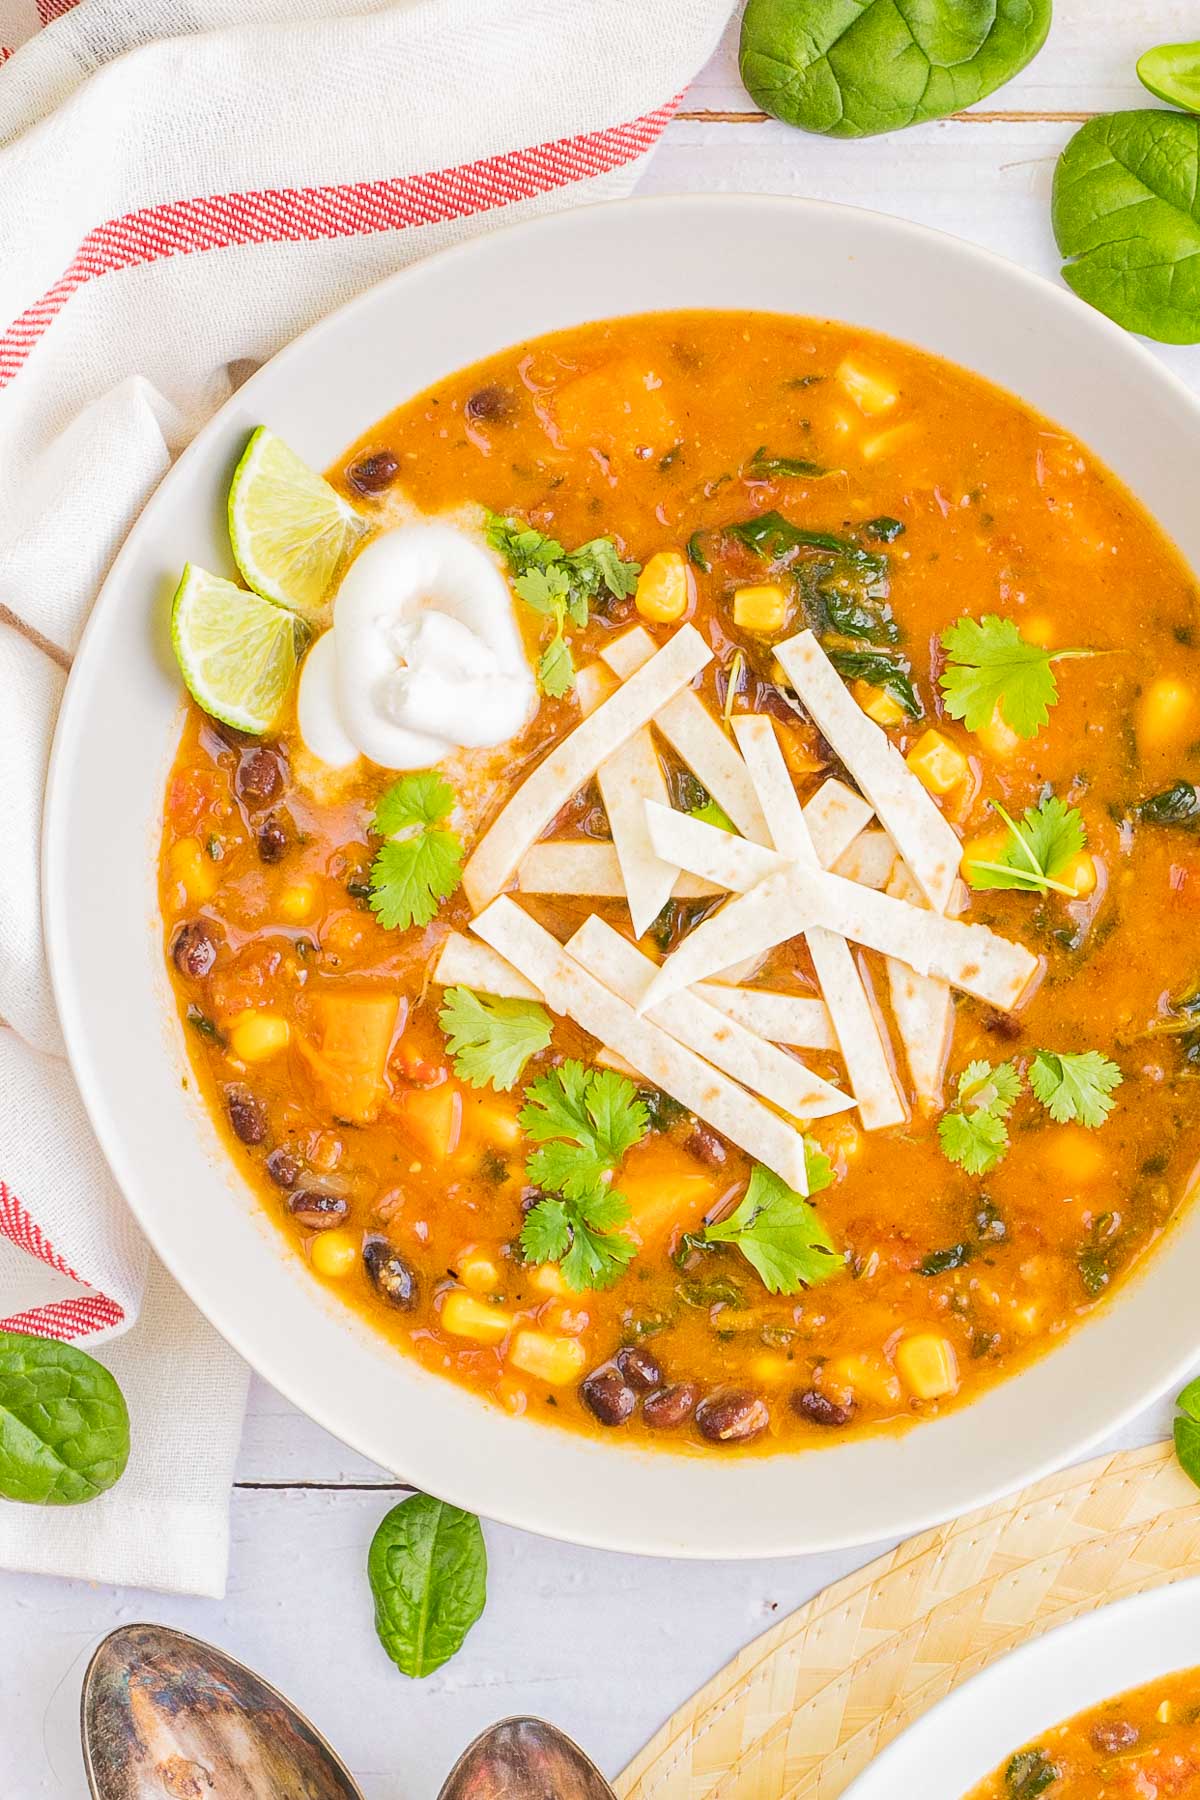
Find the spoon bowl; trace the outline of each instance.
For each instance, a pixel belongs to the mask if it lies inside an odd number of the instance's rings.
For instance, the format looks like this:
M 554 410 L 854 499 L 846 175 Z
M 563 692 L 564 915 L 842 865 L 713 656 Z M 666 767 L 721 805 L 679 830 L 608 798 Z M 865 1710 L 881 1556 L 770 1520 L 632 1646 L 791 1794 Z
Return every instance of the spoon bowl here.
M 438 1800 L 614 1800 L 613 1789 L 599 1770 L 566 1734 L 544 1721 L 528 1717 L 515 1717 L 500 1721 L 484 1732 L 465 1750 L 444 1781 Z

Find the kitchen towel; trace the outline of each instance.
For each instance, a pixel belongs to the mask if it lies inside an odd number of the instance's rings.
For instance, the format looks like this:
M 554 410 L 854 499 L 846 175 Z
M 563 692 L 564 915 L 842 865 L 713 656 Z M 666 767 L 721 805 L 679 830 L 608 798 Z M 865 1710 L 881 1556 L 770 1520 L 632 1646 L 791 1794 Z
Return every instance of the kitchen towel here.
M 628 193 L 687 85 L 716 46 L 731 0 L 144 0 L 0 0 L 0 704 L 0 1324 L 96 1347 L 119 1375 L 131 1405 L 135 1449 L 123 1482 L 90 1507 L 57 1515 L 0 1506 L 0 1566 L 204 1593 L 222 1592 L 228 1551 L 228 1499 L 246 1389 L 243 1366 L 153 1263 L 100 1156 L 66 1065 L 41 942 L 38 855 L 42 787 L 61 690 L 94 593 L 122 539 L 174 457 L 251 368 L 328 310 L 408 262 L 496 223 Z

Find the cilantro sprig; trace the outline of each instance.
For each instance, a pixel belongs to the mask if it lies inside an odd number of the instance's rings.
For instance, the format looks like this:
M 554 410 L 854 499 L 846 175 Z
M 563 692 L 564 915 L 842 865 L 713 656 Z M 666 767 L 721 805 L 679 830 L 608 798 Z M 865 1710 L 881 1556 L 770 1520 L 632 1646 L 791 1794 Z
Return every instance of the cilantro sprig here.
M 554 699 L 567 694 L 575 683 L 575 666 L 564 632 L 568 620 L 579 628 L 588 624 L 591 603 L 604 591 L 620 599 L 635 592 L 639 564 L 623 560 L 610 538 L 596 538 L 569 552 L 555 540 L 512 519 L 490 513 L 485 531 L 490 547 L 504 558 L 512 575 L 514 590 L 531 610 L 553 620 L 553 635 L 538 661 L 537 674 L 542 691 Z
M 792 1294 L 827 1280 L 844 1269 L 843 1259 L 809 1200 L 794 1192 L 781 1178 L 760 1164 L 755 1164 L 744 1198 L 729 1217 L 705 1228 L 704 1242 L 735 1244 L 755 1270 L 770 1294 Z M 805 1140 L 810 1195 L 830 1186 L 833 1178 L 829 1159 L 809 1140 Z
M 1029 1067 L 1029 1082 L 1035 1095 L 1057 1123 L 1078 1122 L 1089 1128 L 1097 1128 L 1105 1122 L 1115 1103 L 1111 1096 L 1124 1079 L 1121 1070 L 1114 1062 L 1095 1050 L 1075 1053 L 1038 1050 Z
M 988 803 L 1009 828 L 1009 839 L 996 861 L 967 860 L 963 866 L 970 886 L 975 889 L 1014 889 L 1030 892 L 1054 891 L 1074 899 L 1077 890 L 1058 879 L 1087 843 L 1086 829 L 1079 812 L 1052 794 L 1027 811 L 1018 823 L 996 800 Z
M 549 1045 L 553 1024 L 545 1008 L 535 1001 L 478 994 L 463 985 L 447 988 L 438 1017 L 457 1076 L 472 1086 L 509 1091 L 520 1078 L 529 1059 Z
M 994 1067 L 985 1060 L 972 1061 L 957 1079 L 957 1105 L 941 1118 L 938 1129 L 941 1146 L 947 1158 L 972 1175 L 985 1175 L 1001 1161 L 1010 1144 L 1006 1120 L 1022 1090 L 1022 1077 L 1015 1063 L 1010 1061 Z
M 1052 665 L 1058 661 L 1090 657 L 1098 653 L 1085 649 L 1049 650 L 1025 640 L 1015 622 L 990 613 L 979 620 L 963 617 L 942 632 L 941 641 L 949 662 L 939 678 L 949 716 L 963 721 L 972 732 L 988 726 L 999 708 L 1000 717 L 1020 737 L 1031 740 L 1049 721 L 1049 708 L 1059 700 L 1058 688 Z
M 529 1084 L 520 1116 L 521 1127 L 537 1146 L 527 1160 L 526 1177 L 546 1194 L 527 1214 L 519 1242 L 528 1263 L 559 1262 L 565 1281 L 576 1291 L 608 1287 L 620 1277 L 637 1248 L 633 1240 L 619 1228 L 630 1218 L 629 1203 L 610 1184 L 615 1167 L 649 1129 L 649 1110 L 632 1082 L 612 1070 L 589 1070 L 577 1061 L 567 1061 Z
M 463 846 L 457 834 L 441 825 L 456 803 L 453 789 L 433 770 L 406 774 L 379 797 L 370 826 L 371 833 L 386 840 L 376 854 L 370 872 L 370 905 L 384 927 L 406 929 L 415 924 L 424 926 L 435 916 L 439 903 L 457 890 L 461 877 Z

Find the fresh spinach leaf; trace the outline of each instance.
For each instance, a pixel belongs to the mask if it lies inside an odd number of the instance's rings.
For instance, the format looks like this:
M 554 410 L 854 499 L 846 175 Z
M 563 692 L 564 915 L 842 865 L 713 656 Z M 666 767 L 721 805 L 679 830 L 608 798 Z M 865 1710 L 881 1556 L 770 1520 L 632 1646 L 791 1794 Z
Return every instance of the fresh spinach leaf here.
M 901 521 L 890 516 L 880 516 L 865 523 L 862 529 L 870 536 L 881 542 L 890 544 L 905 533 L 906 527 Z
M 773 456 L 768 453 L 765 446 L 761 446 L 744 466 L 743 474 L 755 480 L 768 480 L 775 477 L 790 478 L 817 478 L 835 472 L 813 461 L 785 456 Z
M 1141 822 L 1156 825 L 1200 827 L 1200 793 L 1193 784 L 1185 780 L 1179 780 L 1137 806 L 1137 817 Z
M 1125 328 L 1168 343 L 1200 342 L 1200 119 L 1179 113 L 1141 109 L 1098 116 L 1083 126 L 1068 143 L 1059 160 L 1053 184 L 1052 221 L 1058 248 L 1067 261 L 1062 275 L 1076 294 Z
M 1168 44 L 1157 46 L 1143 53 L 1136 65 L 1138 76 L 1144 86 L 1158 98 L 1185 111 L 1200 112 L 1200 41 L 1182 44 Z
M 943 1250 L 930 1253 L 918 1264 L 917 1273 L 925 1277 L 934 1277 L 964 1266 L 971 1258 L 974 1253 L 973 1246 L 967 1242 L 959 1242 Z
M 1052 0 L 750 0 L 743 18 L 740 49 L 740 74 L 750 94 L 764 111 L 804 130 L 842 137 L 871 135 L 942 117 L 977 102 L 1018 73 L 1042 47 L 1050 24 Z
M 1195 1378 L 1177 1395 L 1176 1404 L 1179 1412 L 1174 1421 L 1173 1432 L 1176 1457 L 1183 1471 L 1196 1485 L 1200 1487 L 1200 1378 Z
M 820 606 L 825 618 L 820 623 L 826 630 L 847 638 L 863 640 L 875 645 L 893 645 L 899 641 L 900 631 L 890 606 L 884 601 L 873 601 L 834 589 L 821 589 Z
M 11 1332 L 0 1332 L 0 1496 L 13 1501 L 50 1505 L 69 1505 L 89 1501 L 114 1485 L 125 1469 L 130 1449 L 129 1416 L 118 1383 L 106 1368 L 77 1347 L 50 1339 Z
M 775 510 L 728 525 L 725 533 L 770 562 L 782 562 L 801 549 L 824 551 L 847 565 L 857 573 L 875 581 L 885 579 L 888 571 L 888 560 L 885 554 L 865 550 L 851 540 L 831 534 L 797 527 Z
M 1061 1777 L 1061 1771 L 1040 1748 L 1023 1750 L 1012 1757 L 1005 1770 L 1005 1793 L 1008 1800 L 1035 1800 Z
M 375 1603 L 375 1627 L 386 1653 L 406 1675 L 425 1678 L 455 1655 L 484 1609 L 486 1598 L 487 1557 L 481 1526 L 476 1516 L 423 1494 L 414 1494 L 391 1509 L 378 1526 L 368 1551 L 368 1576 Z
M 834 667 L 847 680 L 863 679 L 889 692 L 913 719 L 923 717 L 924 708 L 912 682 L 910 666 L 905 658 L 876 652 L 855 652 L 831 649 L 827 653 Z

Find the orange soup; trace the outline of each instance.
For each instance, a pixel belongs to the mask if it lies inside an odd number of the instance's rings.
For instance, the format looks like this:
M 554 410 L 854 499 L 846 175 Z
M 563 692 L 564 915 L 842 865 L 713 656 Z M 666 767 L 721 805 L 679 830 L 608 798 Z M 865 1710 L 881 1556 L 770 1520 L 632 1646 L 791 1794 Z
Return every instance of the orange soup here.
M 1195 582 L 1169 541 L 1087 449 L 1010 396 L 920 351 L 841 325 L 750 314 L 683 313 L 603 323 L 521 345 L 442 382 L 383 419 L 328 472 L 354 540 L 325 605 L 308 613 L 309 655 L 275 722 L 253 735 L 190 707 L 165 797 L 160 889 L 165 948 L 198 1086 L 231 1154 L 310 1269 L 406 1353 L 513 1412 L 672 1447 L 802 1447 L 941 1413 L 1051 1346 L 1127 1278 L 1186 1199 L 1200 1118 L 1200 660 Z

